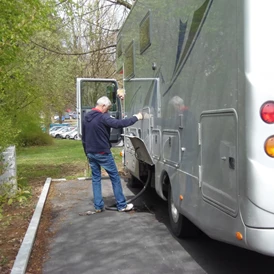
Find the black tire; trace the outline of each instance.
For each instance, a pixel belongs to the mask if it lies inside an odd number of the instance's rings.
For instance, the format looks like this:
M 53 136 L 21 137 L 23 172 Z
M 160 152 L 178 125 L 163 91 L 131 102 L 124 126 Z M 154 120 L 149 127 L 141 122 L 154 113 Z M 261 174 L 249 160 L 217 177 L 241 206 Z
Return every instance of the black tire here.
M 67 136 L 64 138 L 69 139 L 69 135 L 65 135 Z
M 179 213 L 174 204 L 172 197 L 172 191 L 171 186 L 169 183 L 168 190 L 168 210 L 171 228 L 173 233 L 176 237 L 183 238 L 193 237 L 197 236 L 198 231 L 199 231 L 197 227 L 189 221 L 186 217 Z

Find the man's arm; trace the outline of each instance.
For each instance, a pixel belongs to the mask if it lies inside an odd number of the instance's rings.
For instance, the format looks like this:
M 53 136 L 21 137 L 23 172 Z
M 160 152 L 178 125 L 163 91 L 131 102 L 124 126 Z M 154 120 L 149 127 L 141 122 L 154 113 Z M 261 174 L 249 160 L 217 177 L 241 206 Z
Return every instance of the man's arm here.
M 120 128 L 127 127 L 134 124 L 135 123 L 139 120 L 143 119 L 143 117 L 141 113 L 138 113 L 129 118 L 121 119 L 116 119 L 110 116 L 109 114 L 105 115 L 104 116 L 104 121 L 106 125 L 112 128 Z

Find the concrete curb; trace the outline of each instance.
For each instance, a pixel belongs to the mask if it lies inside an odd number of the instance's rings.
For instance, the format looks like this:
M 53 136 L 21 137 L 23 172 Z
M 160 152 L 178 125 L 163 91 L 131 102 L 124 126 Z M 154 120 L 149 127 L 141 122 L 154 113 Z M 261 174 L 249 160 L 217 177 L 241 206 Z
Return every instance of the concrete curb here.
M 91 177 L 79 177 L 76 179 L 81 181 L 82 180 L 91 180 Z M 109 176 L 102 176 L 101 179 L 110 179 Z
M 40 221 L 42 213 L 46 200 L 52 179 L 51 178 L 47 178 L 42 191 L 35 210 L 22 243 L 18 253 L 15 260 L 13 267 L 11 271 L 11 274 L 25 274 L 29 259 L 35 239 L 37 231 Z
M 52 182 L 56 182 L 67 181 L 66 178 L 62 178 L 58 179 L 52 179 Z

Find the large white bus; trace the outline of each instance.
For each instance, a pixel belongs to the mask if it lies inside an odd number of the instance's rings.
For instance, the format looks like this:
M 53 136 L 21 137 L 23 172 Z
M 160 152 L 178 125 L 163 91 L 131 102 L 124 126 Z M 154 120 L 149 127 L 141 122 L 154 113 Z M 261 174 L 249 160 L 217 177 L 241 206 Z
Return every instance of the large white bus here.
M 149 173 L 152 173 L 151 184 L 161 198 L 167 200 L 172 230 L 176 236 L 189 236 L 194 232 L 193 224 L 213 239 L 225 242 L 272 256 L 274 255 L 274 88 L 273 80 L 274 72 L 274 39 L 272 39 L 274 0 L 257 1 L 253 0 L 137 0 L 119 34 L 117 40 L 117 70 L 123 72 L 125 95 L 125 115 L 132 115 L 140 110 L 145 114 L 145 119 L 126 129 L 124 133 L 125 165 L 133 178 L 145 181 Z M 120 101 L 116 98 L 117 86 L 115 80 L 104 80 L 103 84 L 107 86 L 106 92 L 113 101 L 113 115 L 118 118 L 122 118 Z M 86 79 L 77 79 L 79 113 L 83 113 L 81 101 L 88 84 L 93 85 L 98 80 Z M 113 132 L 112 137 L 113 141 L 119 141 L 121 132 Z

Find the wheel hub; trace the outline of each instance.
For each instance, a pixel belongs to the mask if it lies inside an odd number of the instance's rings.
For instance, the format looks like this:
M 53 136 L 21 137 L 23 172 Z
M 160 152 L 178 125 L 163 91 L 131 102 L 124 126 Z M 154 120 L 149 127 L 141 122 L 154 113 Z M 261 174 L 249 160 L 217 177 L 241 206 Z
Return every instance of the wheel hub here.
M 171 205 L 171 212 L 172 218 L 175 223 L 177 223 L 179 218 L 179 213 L 174 204 L 172 200 Z

